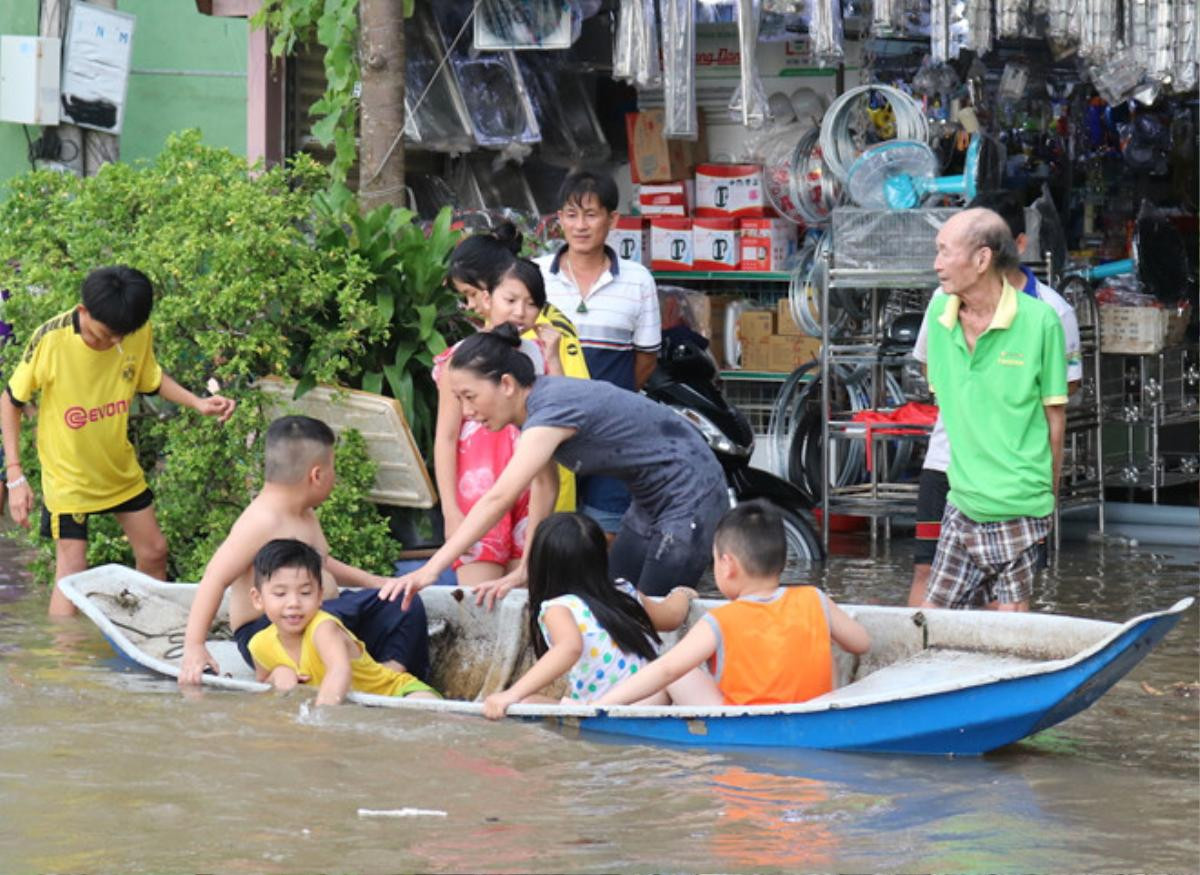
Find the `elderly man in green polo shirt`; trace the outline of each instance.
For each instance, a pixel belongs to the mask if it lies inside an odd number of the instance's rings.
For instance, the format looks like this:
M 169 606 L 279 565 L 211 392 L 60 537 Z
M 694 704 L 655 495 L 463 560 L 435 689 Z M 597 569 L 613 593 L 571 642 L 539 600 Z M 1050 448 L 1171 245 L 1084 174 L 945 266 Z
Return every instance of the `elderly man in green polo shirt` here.
M 989 605 L 1001 610 L 1028 610 L 1037 559 L 1037 546 L 1050 530 L 1061 463 L 1067 399 L 1066 362 L 1062 324 L 1052 306 L 1015 290 L 1005 276 L 1020 263 L 1015 243 L 1005 221 L 992 210 L 977 208 L 957 213 L 939 230 L 934 266 L 946 295 L 933 298 L 928 311 L 928 373 L 953 451 L 948 474 L 950 489 L 924 607 L 965 608 Z

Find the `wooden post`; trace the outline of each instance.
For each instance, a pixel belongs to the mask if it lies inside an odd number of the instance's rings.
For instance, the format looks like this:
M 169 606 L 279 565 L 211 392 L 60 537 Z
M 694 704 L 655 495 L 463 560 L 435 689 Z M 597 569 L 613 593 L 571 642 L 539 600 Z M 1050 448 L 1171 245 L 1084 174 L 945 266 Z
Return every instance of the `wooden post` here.
M 405 204 L 404 175 L 404 147 L 402 133 L 404 118 L 405 59 L 403 3 L 398 0 L 359 0 L 359 47 L 361 70 L 359 174 L 359 202 L 363 213 L 383 203 L 399 205 Z

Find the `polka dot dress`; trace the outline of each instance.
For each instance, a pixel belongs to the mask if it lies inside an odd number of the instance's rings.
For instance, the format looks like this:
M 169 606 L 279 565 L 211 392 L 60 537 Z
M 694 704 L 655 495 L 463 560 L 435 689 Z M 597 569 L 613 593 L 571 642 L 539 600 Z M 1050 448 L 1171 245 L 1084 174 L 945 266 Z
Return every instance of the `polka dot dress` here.
M 635 654 L 628 654 L 618 648 L 592 614 L 586 603 L 576 595 L 565 595 L 541 603 L 539 614 L 539 628 L 548 646 L 553 644 L 544 621 L 546 611 L 553 606 L 563 606 L 570 610 L 576 622 L 583 640 L 583 649 L 580 657 L 568 675 L 568 697 L 572 702 L 587 703 L 600 697 L 619 682 L 635 674 L 646 664 L 646 660 Z M 632 587 L 626 584 L 627 589 L 632 595 Z

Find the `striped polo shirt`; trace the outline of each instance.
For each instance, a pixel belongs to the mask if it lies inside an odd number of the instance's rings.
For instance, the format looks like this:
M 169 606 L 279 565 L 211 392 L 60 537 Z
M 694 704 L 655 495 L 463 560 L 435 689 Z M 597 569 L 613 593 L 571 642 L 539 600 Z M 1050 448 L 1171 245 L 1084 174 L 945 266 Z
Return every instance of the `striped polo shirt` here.
M 661 345 L 661 315 L 655 282 L 649 271 L 639 263 L 619 259 L 613 249 L 605 246 L 610 267 L 601 275 L 584 301 L 574 281 L 560 265 L 568 247 L 564 246 L 556 253 L 536 259 L 545 279 L 547 299 L 575 323 L 591 377 L 633 390 L 635 352 L 656 353 Z M 581 302 L 586 304 L 581 312 Z

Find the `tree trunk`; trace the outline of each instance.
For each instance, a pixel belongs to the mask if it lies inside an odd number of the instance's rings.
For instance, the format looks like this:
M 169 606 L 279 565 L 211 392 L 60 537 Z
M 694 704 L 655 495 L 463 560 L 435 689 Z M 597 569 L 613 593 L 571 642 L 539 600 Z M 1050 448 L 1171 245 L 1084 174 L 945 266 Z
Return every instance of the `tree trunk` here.
M 359 201 L 363 213 L 383 203 L 404 205 L 404 147 L 402 135 L 404 119 L 405 57 L 403 3 L 398 0 L 359 0 L 359 51 L 361 71 L 359 181 Z

